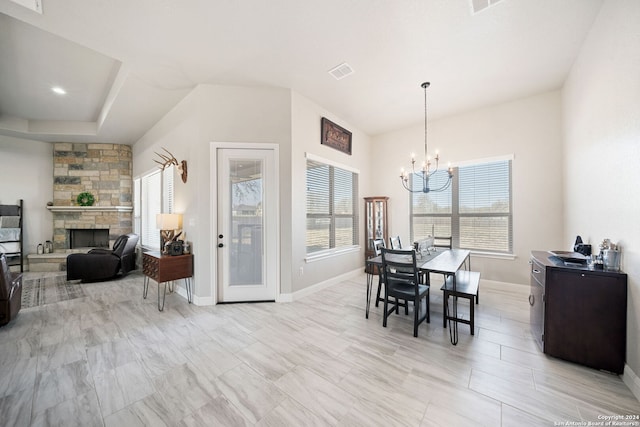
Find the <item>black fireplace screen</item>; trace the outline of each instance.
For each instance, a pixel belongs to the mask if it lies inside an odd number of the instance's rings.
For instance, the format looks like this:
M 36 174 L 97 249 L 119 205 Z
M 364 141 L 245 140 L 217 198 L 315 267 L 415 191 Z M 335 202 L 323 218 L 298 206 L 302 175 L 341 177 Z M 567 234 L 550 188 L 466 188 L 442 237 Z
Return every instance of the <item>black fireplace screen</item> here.
M 69 229 L 69 248 L 72 249 L 91 247 L 109 248 L 109 229 Z

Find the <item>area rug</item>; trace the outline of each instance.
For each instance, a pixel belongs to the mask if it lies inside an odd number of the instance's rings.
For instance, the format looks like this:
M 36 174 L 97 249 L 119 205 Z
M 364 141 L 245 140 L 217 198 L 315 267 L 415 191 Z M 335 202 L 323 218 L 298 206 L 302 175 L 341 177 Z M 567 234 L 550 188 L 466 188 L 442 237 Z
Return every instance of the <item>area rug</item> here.
M 22 308 L 26 308 L 35 307 L 78 298 L 85 296 L 84 290 L 80 284 L 77 283 L 67 282 L 65 273 L 60 275 L 50 275 L 26 279 L 23 278 L 22 301 Z

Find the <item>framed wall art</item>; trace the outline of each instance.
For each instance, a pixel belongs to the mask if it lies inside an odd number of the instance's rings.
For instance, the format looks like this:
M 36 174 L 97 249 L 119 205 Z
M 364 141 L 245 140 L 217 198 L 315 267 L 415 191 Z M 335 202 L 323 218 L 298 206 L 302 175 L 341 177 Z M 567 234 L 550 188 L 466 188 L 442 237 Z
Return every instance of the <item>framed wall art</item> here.
M 352 154 L 352 134 L 351 132 L 323 117 L 321 118 L 321 144 L 328 146 L 350 155 Z

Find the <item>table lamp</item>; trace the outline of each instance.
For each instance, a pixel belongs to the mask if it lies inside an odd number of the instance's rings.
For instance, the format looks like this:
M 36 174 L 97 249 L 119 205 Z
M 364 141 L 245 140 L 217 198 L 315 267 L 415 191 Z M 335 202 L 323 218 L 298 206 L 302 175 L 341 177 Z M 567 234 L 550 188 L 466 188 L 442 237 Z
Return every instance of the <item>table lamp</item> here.
M 181 233 L 176 234 L 176 230 L 183 228 L 182 227 L 182 214 L 170 213 L 166 214 L 157 214 L 156 221 L 157 228 L 160 229 L 161 251 L 166 254 L 165 244 L 176 239 Z

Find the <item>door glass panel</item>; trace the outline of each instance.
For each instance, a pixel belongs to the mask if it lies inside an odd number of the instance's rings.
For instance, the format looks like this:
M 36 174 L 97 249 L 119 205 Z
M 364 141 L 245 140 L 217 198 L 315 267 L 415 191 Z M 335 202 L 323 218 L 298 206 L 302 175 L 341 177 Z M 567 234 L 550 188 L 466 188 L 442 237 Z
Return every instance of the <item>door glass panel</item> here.
M 230 259 L 229 286 L 236 286 L 262 284 L 263 246 L 263 203 L 264 199 L 263 184 L 263 160 L 237 159 L 230 159 L 229 164 L 230 168 L 231 220 Z

